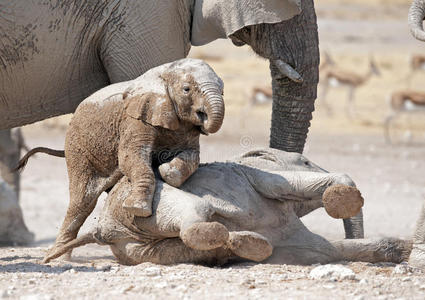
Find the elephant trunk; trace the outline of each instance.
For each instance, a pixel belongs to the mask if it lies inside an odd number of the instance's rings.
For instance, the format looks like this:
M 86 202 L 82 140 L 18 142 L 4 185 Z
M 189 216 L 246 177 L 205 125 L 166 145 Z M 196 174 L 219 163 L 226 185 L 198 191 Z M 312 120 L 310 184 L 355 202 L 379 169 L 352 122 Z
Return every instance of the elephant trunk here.
M 412 4 L 409 11 L 408 17 L 408 21 L 411 33 L 417 39 L 423 41 L 425 41 L 425 32 L 423 27 L 423 23 L 425 15 L 425 0 L 415 0 Z
M 215 84 L 207 83 L 202 85 L 201 86 L 202 93 L 205 97 L 204 111 L 205 117 L 203 123 L 203 128 L 204 132 L 209 133 L 213 133 L 217 132 L 220 128 L 223 122 L 225 108 L 222 94 Z
M 302 1 L 303 8 L 301 14 L 289 20 L 282 22 L 271 27 L 271 50 L 270 67 L 272 78 L 273 102 L 270 141 L 270 147 L 292 152 L 302 153 L 309 128 L 317 92 L 319 58 L 318 37 L 317 24 L 313 1 Z
M 289 20 L 267 27 L 270 31 L 262 34 L 271 37 L 271 44 L 270 67 L 272 78 L 273 102 L 270 141 L 270 147 L 292 152 L 302 153 L 307 136 L 314 109 L 314 102 L 317 96 L 317 88 L 319 76 L 319 56 L 317 22 L 313 0 L 306 0 L 302 2 L 302 13 Z M 344 220 L 346 236 L 352 238 L 363 238 L 363 219 L 361 211 L 357 216 Z
M 303 85 L 297 84 L 289 78 L 278 79 L 281 75 L 272 62 L 270 65 L 272 76 L 273 103 L 272 114 L 272 119 L 270 137 L 270 147 L 280 149 L 285 151 L 302 153 L 310 125 L 310 121 L 314 110 L 314 101 L 316 97 L 316 88 L 313 86 L 307 87 Z

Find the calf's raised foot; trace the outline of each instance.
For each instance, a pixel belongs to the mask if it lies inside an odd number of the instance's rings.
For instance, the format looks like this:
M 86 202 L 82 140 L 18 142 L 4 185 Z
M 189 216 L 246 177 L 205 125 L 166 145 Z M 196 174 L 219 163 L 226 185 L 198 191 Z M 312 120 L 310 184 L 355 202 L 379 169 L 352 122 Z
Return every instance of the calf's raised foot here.
M 231 232 L 227 243 L 227 247 L 236 255 L 243 258 L 258 262 L 262 261 L 266 259 L 272 255 L 273 247 L 265 237 L 255 232 L 242 231 L 240 232 Z
M 358 214 L 364 203 L 364 200 L 361 195 L 360 191 L 356 188 L 351 186 L 345 185 L 334 185 L 327 188 L 324 193 L 322 199 L 324 206 L 326 211 L 331 217 L 339 219 L 344 219 L 352 217 Z
M 224 245 L 227 241 L 229 237 L 229 232 L 225 226 L 217 222 L 199 222 L 191 225 L 181 233 L 181 238 L 185 244 L 189 247 L 193 249 L 200 250 L 208 250 L 215 249 Z
M 144 217 L 148 217 L 152 215 L 152 205 L 150 202 L 146 201 L 140 199 L 130 195 L 130 197 L 126 198 L 123 203 L 123 209 L 136 216 Z

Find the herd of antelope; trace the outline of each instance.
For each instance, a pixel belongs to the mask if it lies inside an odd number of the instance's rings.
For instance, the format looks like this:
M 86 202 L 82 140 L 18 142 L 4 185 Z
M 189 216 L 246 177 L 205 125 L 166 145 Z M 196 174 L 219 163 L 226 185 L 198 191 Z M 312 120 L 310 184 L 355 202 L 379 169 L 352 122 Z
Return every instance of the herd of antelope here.
M 346 106 L 345 110 L 348 117 L 353 120 L 356 116 L 356 112 L 354 103 L 356 90 L 367 83 L 373 76 L 380 76 L 381 74 L 373 58 L 369 58 L 369 68 L 367 72 L 361 74 L 337 66 L 334 61 L 328 53 L 324 52 L 322 58 L 322 62 L 319 68 L 320 74 L 321 91 L 319 100 L 329 115 L 332 115 L 332 105 L 327 102 L 327 95 L 330 88 L 337 87 L 343 87 L 347 89 L 348 93 Z M 384 133 L 387 142 L 392 143 L 394 142 L 391 136 L 391 128 L 394 127 L 394 122 L 399 116 L 409 114 L 425 112 L 425 91 L 418 91 L 410 89 L 411 81 L 415 74 L 419 72 L 425 72 L 425 54 L 412 54 L 410 62 L 410 71 L 406 79 L 407 84 L 409 88 L 402 90 L 396 90 L 390 93 L 389 98 L 389 103 L 391 112 L 384 121 Z M 272 90 L 271 86 L 254 86 L 252 90 L 251 99 L 251 105 L 260 105 L 272 101 Z

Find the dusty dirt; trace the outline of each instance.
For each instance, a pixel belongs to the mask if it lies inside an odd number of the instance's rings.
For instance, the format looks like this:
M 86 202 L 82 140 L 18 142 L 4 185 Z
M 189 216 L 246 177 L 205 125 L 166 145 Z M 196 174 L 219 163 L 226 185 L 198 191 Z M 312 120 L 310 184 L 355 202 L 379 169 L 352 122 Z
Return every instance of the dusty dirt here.
M 161 266 L 147 264 L 131 267 L 118 265 L 107 246 L 90 245 L 76 250 L 72 262 L 55 261 L 48 265 L 39 263 L 46 248 L 52 244 L 64 216 L 68 201 L 66 167 L 63 159 L 40 155 L 31 160 L 23 174 L 21 203 L 27 225 L 36 235 L 36 241 L 32 247 L 16 248 L 0 248 L 0 297 L 32 299 L 93 298 L 183 298 L 187 299 L 256 298 L 307 298 L 323 299 L 332 297 L 352 299 L 425 299 L 425 276 L 423 272 L 402 265 L 357 263 L 340 263 L 355 272 L 355 279 L 338 279 L 333 276 L 323 279 L 313 279 L 308 276 L 314 266 L 264 265 L 248 263 L 215 268 L 182 264 L 174 266 Z M 383 122 L 389 111 L 387 99 L 391 91 L 408 87 L 424 91 L 425 71 L 415 73 L 410 83 L 405 79 L 409 72 L 409 58 L 412 53 L 425 53 L 425 45 L 411 39 L 406 27 L 407 0 L 352 1 L 322 0 L 316 2 L 319 20 L 321 49 L 328 51 L 339 66 L 360 73 L 366 73 L 369 57 L 373 56 L 381 70 L 381 77 L 375 77 L 357 90 L 356 99 L 358 119 L 350 120 L 344 114 L 347 90 L 340 88 L 331 89 L 328 98 L 335 112 L 330 117 L 318 98 L 305 155 L 316 163 L 329 170 L 347 173 L 354 179 L 364 198 L 365 233 L 368 238 L 390 236 L 410 239 L 425 196 L 425 113 L 405 117 L 397 122 L 403 130 L 397 133 L 401 144 L 392 146 L 384 142 Z M 252 148 L 267 146 L 268 140 L 271 105 L 254 106 L 248 105 L 252 86 L 269 84 L 270 78 L 267 62 L 258 58 L 246 46 L 238 50 L 227 41 L 219 41 L 205 47 L 192 49 L 191 56 L 205 58 L 225 81 L 226 118 L 222 129 L 218 134 L 201 138 L 201 161 L 224 160 Z M 30 148 L 41 145 L 59 149 L 63 148 L 64 131 L 71 116 L 64 116 L 26 127 L 24 133 Z M 330 239 L 343 238 L 343 222 L 329 218 L 322 208 L 302 219 L 311 230 Z M 95 212 L 81 231 L 86 232 L 95 222 L 103 200 L 100 200 Z

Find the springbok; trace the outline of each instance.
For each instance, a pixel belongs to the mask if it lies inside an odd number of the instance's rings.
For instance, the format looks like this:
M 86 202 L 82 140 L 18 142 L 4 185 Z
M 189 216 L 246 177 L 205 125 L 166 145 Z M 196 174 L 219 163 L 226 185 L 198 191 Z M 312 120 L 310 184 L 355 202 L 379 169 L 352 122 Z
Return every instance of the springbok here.
M 348 102 L 346 108 L 347 115 L 351 118 L 354 117 L 354 102 L 355 93 L 356 89 L 365 84 L 373 75 L 380 76 L 380 72 L 373 60 L 374 59 L 370 59 L 369 70 L 364 74 L 358 74 L 354 72 L 340 68 L 336 66 L 331 66 L 325 69 L 321 74 L 322 86 L 321 100 L 328 111 L 328 114 L 332 114 L 331 106 L 327 103 L 326 98 L 328 91 L 330 86 L 335 87 L 339 86 L 343 86 L 348 88 Z
M 268 103 L 272 101 L 272 87 L 267 85 L 263 85 L 265 86 L 254 86 L 252 90 L 251 103 L 253 105 L 258 105 Z
M 321 57 L 321 62 L 319 68 L 319 72 L 323 72 L 326 69 L 331 66 L 335 66 L 335 62 L 334 61 L 331 57 L 327 51 L 324 51 L 322 56 Z
M 411 80 L 416 72 L 419 71 L 425 71 L 425 54 L 412 54 L 411 58 L 410 59 L 410 72 L 406 78 L 407 81 L 409 86 L 410 86 Z
M 388 143 L 392 143 L 390 135 L 390 128 L 391 124 L 395 119 L 397 117 L 404 113 L 414 113 L 421 112 L 425 113 L 425 92 L 409 90 L 394 91 L 390 96 L 390 103 L 391 111 L 390 115 L 386 118 L 384 126 L 385 132 L 385 138 Z

